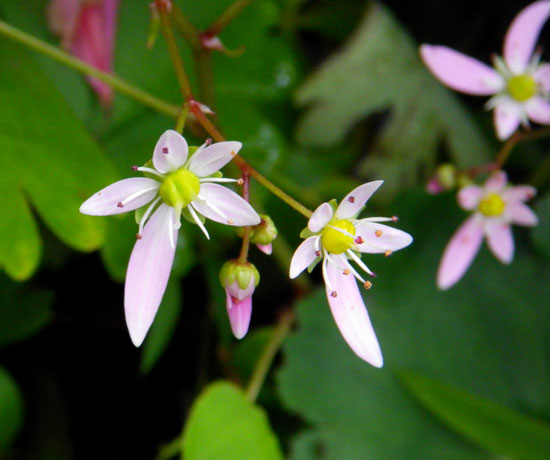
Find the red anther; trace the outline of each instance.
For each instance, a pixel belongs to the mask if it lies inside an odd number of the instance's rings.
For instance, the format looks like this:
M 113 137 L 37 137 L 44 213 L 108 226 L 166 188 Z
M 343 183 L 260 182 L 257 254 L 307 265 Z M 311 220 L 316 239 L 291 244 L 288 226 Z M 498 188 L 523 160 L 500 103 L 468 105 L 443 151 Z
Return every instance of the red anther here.
M 354 196 L 350 196 L 348 199 L 349 202 L 353 203 L 355 202 L 355 198 Z
M 167 147 L 163 147 L 162 149 L 162 153 L 164 154 L 168 154 L 169 152 L 168 148 Z
M 371 282 L 367 280 L 364 284 L 364 288 L 366 289 L 370 289 L 372 287 L 372 283 Z
M 371 272 L 370 275 L 370 276 L 374 278 L 375 277 L 377 276 L 375 272 Z
M 376 230 L 375 233 L 376 237 L 378 237 L 382 236 L 382 232 L 383 234 L 382 230 Z
M 208 138 L 205 140 L 205 144 L 207 145 L 211 145 L 212 141 L 212 138 Z
M 337 293 L 336 291 L 332 291 L 330 295 L 331 295 L 331 297 L 335 298 L 337 297 Z
M 315 250 L 315 255 L 318 257 L 322 256 L 321 255 L 321 253 L 318 249 L 316 252 Z
M 121 208 L 125 207 L 124 206 L 122 202 L 118 202 L 117 205 L 117 207 Z
M 365 242 L 364 241 L 361 236 L 359 236 L 353 241 L 357 244 L 361 244 Z
M 399 221 L 399 218 L 396 216 L 392 216 L 392 220 L 394 223 Z
M 139 233 L 136 234 L 136 239 L 138 240 L 142 239 L 142 235 Z
M 138 166 L 136 165 L 133 165 L 131 168 L 133 169 L 131 170 L 135 172 L 138 171 Z

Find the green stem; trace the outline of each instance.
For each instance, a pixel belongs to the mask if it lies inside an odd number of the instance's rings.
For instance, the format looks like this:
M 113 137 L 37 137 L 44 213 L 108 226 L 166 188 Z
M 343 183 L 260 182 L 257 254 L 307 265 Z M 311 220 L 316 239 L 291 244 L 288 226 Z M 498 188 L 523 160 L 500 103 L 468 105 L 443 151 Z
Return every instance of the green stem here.
M 546 128 L 533 131 L 522 131 L 516 132 L 513 136 L 508 139 L 499 152 L 495 161 L 495 164 L 498 165 L 498 168 L 502 167 L 507 160 L 511 152 L 516 145 L 520 142 L 524 140 L 533 140 L 539 138 L 546 137 L 550 137 L 550 128 Z
M 0 20 L 0 34 L 28 47 L 86 75 L 96 78 L 112 87 L 116 90 L 170 117 L 177 118 L 180 112 L 180 108 L 150 94 L 114 75 L 100 70 L 87 64 L 81 60 L 72 56 L 60 49 L 47 43 Z
M 244 10 L 244 8 L 253 2 L 255 0 L 237 0 L 224 11 L 219 18 L 212 23 L 204 33 L 210 36 L 216 36 Z
M 200 39 L 200 32 L 188 19 L 183 12 L 177 5 L 173 4 L 172 7 L 172 16 L 175 26 L 179 32 L 192 48 L 194 52 L 202 50 L 202 47 Z
M 178 117 L 176 124 L 175 130 L 180 133 L 182 134 L 189 111 L 189 105 L 186 101 L 181 109 L 180 114 Z

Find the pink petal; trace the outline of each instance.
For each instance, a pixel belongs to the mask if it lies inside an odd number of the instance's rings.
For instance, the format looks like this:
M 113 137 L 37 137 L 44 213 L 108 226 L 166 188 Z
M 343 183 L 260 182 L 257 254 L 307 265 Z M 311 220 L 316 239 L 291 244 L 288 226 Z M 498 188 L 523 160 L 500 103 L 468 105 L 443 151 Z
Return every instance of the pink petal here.
M 527 206 L 521 202 L 516 202 L 508 203 L 506 210 L 507 214 L 514 224 L 525 226 L 534 226 L 538 224 L 538 218 L 534 212 Z
M 483 189 L 484 187 L 485 192 L 501 192 L 504 187 L 506 186 L 507 182 L 507 176 L 506 172 L 502 171 L 497 171 L 489 176 L 485 183 Z
M 126 276 L 125 287 L 125 311 L 127 324 L 132 341 L 135 346 L 140 346 L 152 323 L 162 299 L 169 277 L 175 251 L 175 244 L 178 235 L 174 223 L 174 209 L 164 204 L 156 210 L 143 229 L 142 238 L 137 240 L 131 255 Z M 170 242 L 174 240 L 174 246 Z
M 533 198 L 536 194 L 536 188 L 531 186 L 525 185 L 520 186 L 516 186 L 510 187 L 503 191 L 502 194 L 503 199 L 508 202 L 513 201 L 527 201 Z
M 304 270 L 312 264 L 317 257 L 316 252 L 319 245 L 319 236 L 312 236 L 303 241 L 296 250 L 292 258 L 290 265 L 290 270 L 289 275 L 291 279 L 295 278 Z
M 51 0 L 47 7 L 48 25 L 53 32 L 61 37 L 63 47 L 69 50 L 76 23 L 79 15 L 80 5 L 80 0 Z
M 226 291 L 234 298 L 239 301 L 251 296 L 255 289 L 255 279 L 251 278 L 249 285 L 245 289 L 241 289 L 239 285 L 236 281 L 230 284 L 225 287 Z
M 503 52 L 504 57 L 507 64 L 514 74 L 522 73 L 526 70 L 534 50 L 538 37 L 543 26 L 550 15 L 550 1 L 538 1 L 529 5 L 521 11 L 514 19 L 509 27 L 505 38 Z
M 226 290 L 226 306 L 233 334 L 238 339 L 242 339 L 246 334 L 248 330 L 250 322 L 252 309 L 252 295 L 240 301 L 233 299 L 230 293 Z
M 353 190 L 344 197 L 337 209 L 335 215 L 339 219 L 347 219 L 358 214 L 368 200 L 383 183 L 382 179 L 363 184 Z
M 327 203 L 323 203 L 314 211 L 310 218 L 308 222 L 308 228 L 313 232 L 318 232 L 326 225 L 327 225 L 332 218 L 333 214 L 333 210 L 331 205 Z
M 215 183 L 201 183 L 199 194 L 199 198 L 192 202 L 193 207 L 203 215 L 211 220 L 228 225 L 241 226 L 256 225 L 260 223 L 261 219 L 251 205 L 240 196 L 227 188 Z
M 485 227 L 485 233 L 487 237 L 487 242 L 491 251 L 502 263 L 509 264 L 512 260 L 514 252 L 514 243 L 511 228 L 508 223 L 500 221 L 494 221 L 492 222 L 486 222 Z
M 186 162 L 188 154 L 188 144 L 184 137 L 174 130 L 167 130 L 160 137 L 155 147 L 153 157 L 153 165 L 160 173 L 166 173 L 177 170 L 179 168 Z
M 209 176 L 223 167 L 238 153 L 242 146 L 240 142 L 231 141 L 227 142 L 221 142 L 213 144 L 194 154 L 191 158 L 189 165 L 189 169 L 195 174 L 200 177 Z
M 483 237 L 483 221 L 478 215 L 473 215 L 466 220 L 457 230 L 445 248 L 439 267 L 437 275 L 437 285 L 442 290 L 447 289 L 459 281 L 469 267 L 480 247 Z
M 271 255 L 272 253 L 272 244 L 263 245 L 259 244 L 257 244 L 256 247 L 265 254 L 267 255 Z
M 147 178 L 129 178 L 114 183 L 96 193 L 83 203 L 80 208 L 80 212 L 84 214 L 98 216 L 112 215 L 132 211 L 150 202 L 157 195 L 160 184 L 155 180 Z M 132 198 L 129 201 L 125 202 L 128 198 Z
M 411 244 L 413 240 L 412 236 L 403 231 L 383 224 L 370 222 L 359 222 L 356 226 L 356 237 L 361 236 L 362 244 L 357 244 L 358 238 L 355 239 L 357 248 L 363 253 L 384 253 L 388 250 L 392 252 L 403 248 Z
M 328 262 L 326 273 L 328 280 L 325 280 L 327 297 L 334 319 L 343 337 L 354 352 L 362 359 L 376 367 L 382 367 L 383 361 L 381 350 L 354 276 L 350 274 L 346 275 L 338 267 Z
M 497 133 L 497 137 L 501 140 L 505 140 L 511 136 L 516 131 L 520 124 L 521 118 L 521 108 L 517 103 L 505 101 L 495 107 L 493 119 L 495 128 Z
M 424 62 L 430 70 L 440 81 L 454 90 L 469 94 L 478 95 L 490 95 L 494 94 L 504 87 L 504 80 L 495 70 L 479 61 L 449 48 L 443 46 L 425 45 L 420 46 L 420 53 Z
M 546 93 L 550 93 L 550 64 L 541 64 L 535 72 L 534 75 L 535 80 L 542 88 Z
M 525 108 L 529 119 L 537 123 L 545 125 L 550 125 L 550 101 L 546 100 L 542 97 L 534 97 L 528 101 Z
M 458 202 L 461 207 L 466 210 L 471 210 L 475 209 L 478 205 L 481 199 L 483 194 L 483 190 L 480 186 L 473 185 L 463 187 L 459 191 L 457 197 Z

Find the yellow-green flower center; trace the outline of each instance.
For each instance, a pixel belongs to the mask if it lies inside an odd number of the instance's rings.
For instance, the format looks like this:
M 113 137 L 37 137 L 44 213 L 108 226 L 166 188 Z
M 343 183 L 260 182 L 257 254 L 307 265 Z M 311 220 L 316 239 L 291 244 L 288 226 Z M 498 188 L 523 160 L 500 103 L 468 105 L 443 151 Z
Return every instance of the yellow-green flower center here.
M 505 203 L 499 195 L 495 193 L 491 193 L 484 197 L 479 204 L 478 209 L 484 216 L 492 217 L 500 215 L 503 211 L 505 207 Z
M 507 85 L 507 90 L 511 97 L 518 101 L 523 102 L 535 96 L 537 90 L 536 83 L 534 79 L 531 75 L 525 74 L 521 74 L 513 77 L 508 80 Z
M 340 254 L 351 248 L 353 245 L 353 238 L 355 234 L 355 228 L 351 221 L 347 220 L 333 220 L 321 231 L 321 242 L 326 251 L 335 254 Z
M 200 189 L 200 182 L 198 177 L 187 169 L 180 169 L 169 174 L 162 183 L 159 189 L 159 194 L 167 205 L 177 208 L 183 208 L 196 198 Z

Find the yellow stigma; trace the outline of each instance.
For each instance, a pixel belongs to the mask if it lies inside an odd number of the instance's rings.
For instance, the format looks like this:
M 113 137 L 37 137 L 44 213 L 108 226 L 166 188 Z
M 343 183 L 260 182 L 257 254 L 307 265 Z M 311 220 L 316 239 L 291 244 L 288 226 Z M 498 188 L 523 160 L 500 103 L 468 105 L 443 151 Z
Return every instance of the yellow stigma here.
M 523 102 L 535 96 L 537 90 L 536 83 L 534 79 L 531 75 L 525 74 L 521 74 L 513 77 L 508 80 L 507 85 L 507 90 L 511 97 L 518 101 Z
M 198 177 L 187 169 L 180 169 L 168 175 L 162 183 L 159 189 L 159 194 L 167 205 L 181 209 L 186 206 L 197 197 L 200 189 L 200 182 Z
M 351 248 L 353 245 L 353 238 L 355 235 L 355 226 L 348 220 L 333 220 L 321 231 L 321 242 L 326 251 L 335 254 L 340 254 Z
M 491 193 L 484 197 L 479 204 L 478 209 L 484 216 L 492 217 L 500 215 L 503 211 L 505 207 L 505 203 L 499 195 L 495 193 Z

